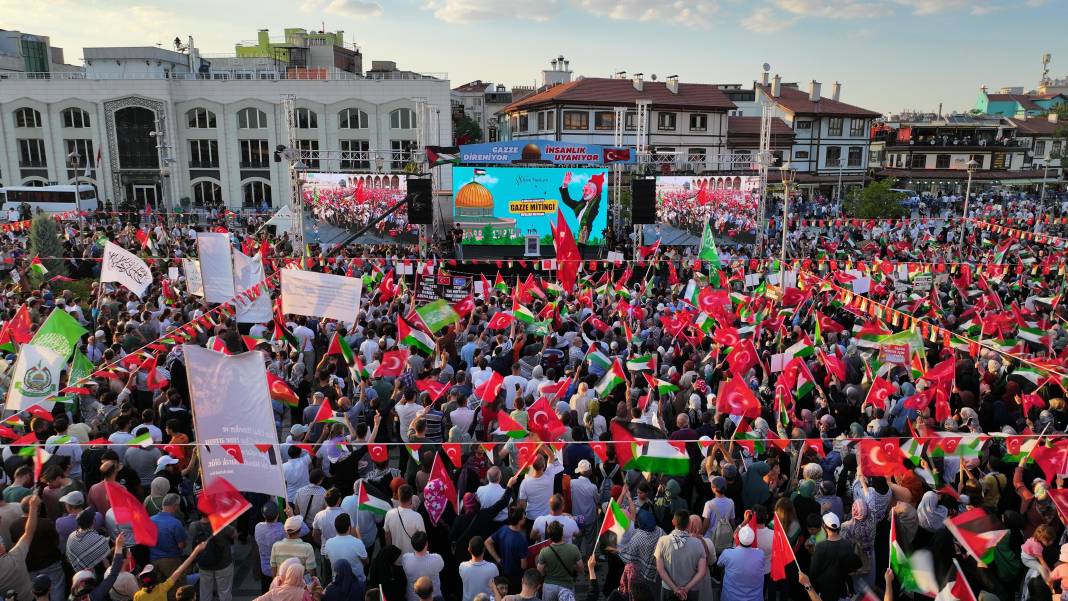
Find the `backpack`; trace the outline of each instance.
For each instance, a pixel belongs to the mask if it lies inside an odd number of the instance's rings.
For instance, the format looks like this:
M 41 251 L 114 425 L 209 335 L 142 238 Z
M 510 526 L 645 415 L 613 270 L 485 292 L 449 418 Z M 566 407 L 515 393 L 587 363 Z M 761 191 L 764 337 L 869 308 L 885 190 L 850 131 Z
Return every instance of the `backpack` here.
M 718 518 L 712 532 L 711 540 L 716 551 L 717 555 L 734 546 L 734 532 L 727 517 L 721 516 L 714 503 L 711 508 Z

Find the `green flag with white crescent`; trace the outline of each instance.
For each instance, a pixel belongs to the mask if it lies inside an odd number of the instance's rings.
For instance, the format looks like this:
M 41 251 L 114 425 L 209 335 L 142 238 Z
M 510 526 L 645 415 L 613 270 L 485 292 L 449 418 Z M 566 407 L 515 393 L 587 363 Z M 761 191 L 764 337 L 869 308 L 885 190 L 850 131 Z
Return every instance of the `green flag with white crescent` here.
M 706 221 L 703 232 L 699 254 L 699 258 L 708 261 L 717 269 L 722 269 L 720 259 L 710 225 L 710 222 Z

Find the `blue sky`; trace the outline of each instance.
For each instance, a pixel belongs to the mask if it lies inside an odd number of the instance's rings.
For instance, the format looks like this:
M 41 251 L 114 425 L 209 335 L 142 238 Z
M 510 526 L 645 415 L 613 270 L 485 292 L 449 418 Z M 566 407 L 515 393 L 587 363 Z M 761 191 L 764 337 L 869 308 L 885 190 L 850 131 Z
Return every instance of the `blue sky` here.
M 68 62 L 79 63 L 83 46 L 149 45 L 191 35 L 204 53 L 230 53 L 235 42 L 254 38 L 257 29 L 267 28 L 279 36 L 283 27 L 342 29 L 363 48 L 364 60 L 396 60 L 401 68 L 449 73 L 454 86 L 477 78 L 510 85 L 535 83 L 551 58 L 564 53 L 576 74 L 602 77 L 621 70 L 664 76 L 677 73 L 683 82 L 750 84 L 766 61 L 785 81 L 843 83 L 842 100 L 882 112 L 906 109 L 936 110 L 941 101 L 947 110 L 971 108 L 980 85 L 1034 87 L 1041 73 L 1040 57 L 1044 51 L 1053 53 L 1052 77 L 1068 76 L 1067 0 L 258 0 L 189 0 L 179 3 L 156 0 L 0 0 L 0 27 L 51 36 L 55 45 L 66 48 Z

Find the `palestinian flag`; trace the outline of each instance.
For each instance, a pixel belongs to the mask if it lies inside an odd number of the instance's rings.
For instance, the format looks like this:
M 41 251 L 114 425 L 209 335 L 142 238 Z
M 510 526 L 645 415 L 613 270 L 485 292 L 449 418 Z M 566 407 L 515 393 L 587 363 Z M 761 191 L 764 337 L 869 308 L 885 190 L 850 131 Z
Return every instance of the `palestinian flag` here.
M 499 271 L 495 279 L 493 287 L 496 291 L 504 293 L 508 293 L 510 291 L 510 287 L 506 283 L 503 278 Z
M 943 457 L 950 456 L 966 458 L 975 458 L 979 456 L 987 437 L 981 434 L 956 434 L 939 432 L 939 437 L 930 440 L 928 446 L 928 452 L 931 457 Z
M 419 328 L 414 326 L 402 316 L 398 316 L 398 321 L 397 325 L 399 342 L 411 349 L 419 350 L 430 356 L 436 347 L 436 343 L 431 336 Z
M 644 377 L 650 388 L 655 388 L 661 396 L 672 392 L 676 392 L 680 390 L 680 388 L 668 381 L 662 380 L 649 375 L 650 374 L 643 374 Z
M 598 350 L 594 350 L 596 347 L 591 343 L 590 349 L 585 358 L 591 365 L 595 365 L 606 370 L 612 365 L 612 361 L 605 354 Z
M 513 314 L 514 318 L 527 324 L 533 324 L 536 320 L 536 316 L 532 313 L 530 309 L 523 305 L 516 302 L 513 309 Z
M 299 341 L 295 335 L 286 327 L 285 323 L 276 316 L 274 323 L 273 340 L 277 342 L 283 342 L 298 352 L 302 350 Z
M 617 459 L 624 469 L 635 469 L 640 471 L 671 476 L 685 476 L 689 474 L 689 457 L 685 451 L 685 445 L 667 440 L 662 430 L 647 425 L 621 421 L 614 419 L 609 426 L 616 451 Z
M 1005 454 L 1002 459 L 1007 462 L 1018 463 L 1023 457 L 1030 457 L 1032 450 L 1038 445 L 1038 438 L 1033 436 L 1023 435 L 1016 436 L 1012 435 L 1004 436 Z
M 631 521 L 627 514 L 615 499 L 611 499 L 607 508 L 605 514 L 598 536 L 599 537 L 608 532 L 612 532 L 617 536 L 616 541 L 621 541 L 624 535 L 631 525 Z
M 344 338 L 340 336 L 335 332 L 332 337 L 325 356 L 334 355 L 340 355 L 343 359 L 346 365 L 352 365 L 354 358 L 354 352 Z
M 799 357 L 793 357 L 784 368 L 783 376 L 787 378 L 787 384 L 793 391 L 795 398 L 800 398 L 811 392 L 815 387 L 815 380 L 804 360 Z
M 947 582 L 936 598 L 936 601 L 977 601 L 977 597 L 966 580 L 965 576 L 956 559 L 953 559 L 953 568 L 947 577 Z
M 392 507 L 391 503 L 380 498 L 374 495 L 369 494 L 367 488 L 361 479 L 357 496 L 358 500 L 358 511 L 368 511 L 374 513 L 375 515 L 384 517 Z
M 364 365 L 360 357 L 356 356 L 353 363 L 350 367 L 350 373 L 354 381 L 367 380 L 370 378 L 370 374 Z
M 906 554 L 898 542 L 896 534 L 896 522 L 891 511 L 890 555 L 889 564 L 901 586 L 903 591 L 922 594 L 933 597 L 939 592 L 934 574 L 933 558 L 930 552 L 925 549 L 917 550 L 910 556 Z
M 405 443 L 405 449 L 416 464 L 420 464 L 420 459 L 419 452 L 422 444 L 417 444 Z
M 611 367 L 605 374 L 595 388 L 595 390 L 599 398 L 603 398 L 609 394 L 619 385 L 625 382 L 627 378 L 618 358 L 612 362 Z
M 786 349 L 784 352 L 787 356 L 792 357 L 809 358 L 815 354 L 815 349 L 811 343 L 804 338 Z
M 498 411 L 497 418 L 498 428 L 492 433 L 495 435 L 505 435 L 511 438 L 518 439 L 525 438 L 528 434 L 527 430 L 520 424 L 503 411 Z
M 952 533 L 959 543 L 976 561 L 983 562 L 989 565 L 994 559 L 996 545 L 1004 536 L 1008 534 L 1008 530 L 999 528 L 1002 525 L 981 508 L 974 508 L 968 511 L 946 520 L 945 524 L 948 530 Z
M 656 355 L 650 354 L 628 359 L 626 363 L 627 370 L 632 372 L 637 371 L 651 371 L 656 369 Z
M 48 273 L 47 269 L 43 264 L 38 256 L 35 255 L 30 262 L 30 270 L 34 273 L 39 276 L 43 276 Z
M 903 457 L 909 459 L 914 466 L 919 466 L 923 458 L 923 443 L 914 438 L 908 438 L 900 447 Z
M 458 165 L 461 161 L 461 149 L 457 146 L 425 146 L 425 152 L 428 165 L 432 168 L 437 166 L 449 164 Z
M 130 446 L 137 446 L 141 445 L 150 446 L 153 442 L 150 432 L 146 431 L 141 434 L 129 440 L 126 444 Z
M 315 423 L 341 423 L 341 421 L 335 416 L 328 399 L 324 399 L 317 412 L 313 421 Z

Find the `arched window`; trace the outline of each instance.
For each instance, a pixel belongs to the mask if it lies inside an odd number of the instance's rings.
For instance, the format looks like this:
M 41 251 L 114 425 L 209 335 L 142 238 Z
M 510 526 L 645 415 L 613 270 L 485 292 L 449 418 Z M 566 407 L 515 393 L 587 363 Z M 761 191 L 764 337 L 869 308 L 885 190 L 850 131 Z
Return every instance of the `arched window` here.
M 415 110 L 406 108 L 393 110 L 390 114 L 390 125 L 391 129 L 414 129 L 417 127 Z
M 256 180 L 245 182 L 242 187 L 243 206 L 247 208 L 259 208 L 265 201 L 269 207 L 272 205 L 271 192 L 271 185 L 265 182 Z
M 216 118 L 215 113 L 204 108 L 194 108 L 187 111 L 188 127 L 193 128 L 197 128 L 212 129 L 216 128 Z
M 14 112 L 16 128 L 38 128 L 42 126 L 41 117 L 40 113 L 36 110 L 28 107 L 23 107 L 18 109 Z
M 237 114 L 238 118 L 238 129 L 263 129 L 267 127 L 267 118 L 266 113 L 260 110 L 251 107 L 240 110 Z
M 193 184 L 193 199 L 194 205 L 198 207 L 207 206 L 216 206 L 222 204 L 222 188 L 218 183 L 211 181 L 200 181 Z
M 339 112 L 339 128 L 344 129 L 364 129 L 368 127 L 368 116 L 366 112 L 353 108 L 348 108 Z
M 305 108 L 298 108 L 294 110 L 294 120 L 295 124 L 298 129 L 313 129 L 318 128 L 317 119 L 317 114 L 312 110 Z
M 28 179 L 23 181 L 22 185 L 30 187 L 42 187 L 46 186 L 47 181 L 37 178 Z
M 90 117 L 88 112 L 79 108 L 69 108 L 62 111 L 63 128 L 90 128 Z
M 393 175 L 390 181 L 390 188 L 395 189 L 399 189 L 400 185 L 400 181 L 399 176 Z

